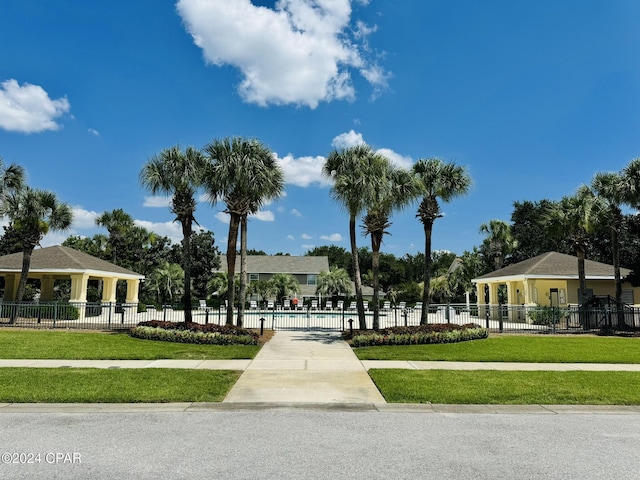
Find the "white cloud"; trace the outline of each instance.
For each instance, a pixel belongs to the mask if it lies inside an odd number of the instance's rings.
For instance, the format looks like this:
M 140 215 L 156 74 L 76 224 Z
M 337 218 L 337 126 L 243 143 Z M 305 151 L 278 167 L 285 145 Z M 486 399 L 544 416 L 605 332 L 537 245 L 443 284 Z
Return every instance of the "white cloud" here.
M 230 218 L 229 214 L 226 213 L 221 211 L 216 213 L 215 216 L 219 221 L 223 223 L 228 224 L 230 223 Z
M 143 206 L 156 208 L 157 207 L 161 207 L 165 208 L 170 206 L 172 197 L 166 196 L 147 196 L 144 201 Z
M 311 244 L 302 244 L 301 247 L 302 249 L 307 250 L 311 250 L 315 248 L 315 245 Z
M 293 240 L 295 239 L 293 235 L 289 234 L 286 238 L 289 240 Z
M 306 240 L 308 239 L 312 239 L 313 237 L 311 235 L 304 233 L 301 236 L 301 238 Z
M 300 211 L 294 208 L 294 209 L 291 210 L 291 215 L 298 217 L 302 217 L 302 215 Z
M 177 222 L 153 222 L 142 220 L 134 220 L 134 224 L 154 233 L 170 238 L 172 242 L 180 242 L 182 239 L 182 232 L 180 224 Z
M 276 160 L 284 171 L 285 183 L 302 187 L 306 187 L 316 183 L 319 186 L 327 186 L 331 184 L 330 180 L 322 175 L 322 169 L 325 161 L 325 157 L 319 156 L 312 157 L 310 156 L 295 158 L 290 153 L 286 156 L 280 159 L 276 154 Z
M 41 86 L 24 83 L 21 87 L 15 79 L 10 79 L 0 83 L 0 128 L 10 131 L 26 133 L 34 133 L 49 130 L 57 130 L 62 127 L 54 120 L 70 110 L 70 104 L 66 98 L 61 98 L 54 100 L 50 99 L 48 94 Z
M 376 153 L 383 155 L 388 158 L 393 163 L 400 167 L 407 169 L 410 169 L 414 163 L 411 157 L 401 155 L 397 153 L 392 150 L 384 148 L 376 150 Z
M 340 149 L 352 147 L 364 144 L 366 143 L 362 134 L 357 132 L 352 129 L 348 132 L 342 133 L 333 138 L 332 145 L 335 148 Z M 413 162 L 412 157 L 404 156 L 388 148 L 381 148 L 374 151 L 377 153 L 383 155 L 388 158 L 393 163 L 400 167 L 407 169 L 411 168 Z
M 271 222 L 275 221 L 275 216 L 273 212 L 268 210 L 263 210 L 259 211 L 255 214 L 250 215 L 250 218 L 255 219 L 260 221 Z
M 343 133 L 335 137 L 332 142 L 332 146 L 338 149 L 347 148 L 355 146 L 364 144 L 365 142 L 362 134 L 355 132 L 353 129 L 348 132 Z
M 321 239 L 333 242 L 339 242 L 343 240 L 343 238 L 341 234 L 335 233 L 334 234 L 326 235 L 321 235 L 320 237 Z
M 100 134 L 97 130 L 90 128 L 89 127 L 88 132 L 91 134 L 95 136 L 100 136 Z
M 89 211 L 79 206 L 72 206 L 73 221 L 72 225 L 74 229 L 92 229 L 97 227 L 95 221 L 99 214 L 94 211 Z
M 242 81 L 237 89 L 245 101 L 264 106 L 271 104 L 296 104 L 316 108 L 319 102 L 355 98 L 355 93 L 350 74 L 352 70 L 358 70 L 371 84 L 377 78 L 365 73 L 375 69 L 375 64 L 365 59 L 366 49 L 359 43 L 365 27 L 352 28 L 351 23 L 351 0 L 279 0 L 273 9 L 255 5 L 249 0 L 208 0 L 179 0 L 176 7 L 196 45 L 202 49 L 205 60 L 217 66 L 232 65 L 242 71 Z M 367 27 L 366 32 L 372 32 L 375 27 Z M 368 3 L 364 0 L 358 0 L 363 6 Z
M 69 232 L 59 232 L 51 232 L 45 235 L 39 244 L 42 248 L 56 245 L 60 245 L 69 237 Z

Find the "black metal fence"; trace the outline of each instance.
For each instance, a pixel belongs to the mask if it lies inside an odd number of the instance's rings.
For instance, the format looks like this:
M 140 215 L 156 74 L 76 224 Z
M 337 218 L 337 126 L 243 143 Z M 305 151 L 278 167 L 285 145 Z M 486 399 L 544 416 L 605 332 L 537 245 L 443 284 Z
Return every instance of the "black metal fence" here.
M 535 332 L 580 332 L 616 328 L 640 329 L 640 309 L 627 307 L 619 311 L 614 307 L 590 308 L 569 307 L 565 308 L 536 306 L 480 305 L 449 304 L 445 305 L 429 305 L 428 323 L 478 324 L 494 332 L 526 333 Z M 143 321 L 158 320 L 179 322 L 184 320 L 184 311 L 167 305 L 161 309 L 135 304 L 113 303 L 24 303 L 20 304 L 3 302 L 0 306 L 0 327 L 90 329 L 108 330 L 129 329 Z M 262 328 L 276 330 L 322 330 L 341 331 L 360 328 L 357 313 L 354 309 L 336 310 L 301 309 L 296 310 L 246 309 L 244 315 L 244 328 L 257 329 Z M 420 324 L 421 308 L 394 306 L 380 310 L 379 323 L 381 328 L 416 325 Z M 192 310 L 193 322 L 221 324 L 226 323 L 226 309 L 202 307 Z M 373 328 L 373 312 L 369 310 L 365 314 L 367 328 Z

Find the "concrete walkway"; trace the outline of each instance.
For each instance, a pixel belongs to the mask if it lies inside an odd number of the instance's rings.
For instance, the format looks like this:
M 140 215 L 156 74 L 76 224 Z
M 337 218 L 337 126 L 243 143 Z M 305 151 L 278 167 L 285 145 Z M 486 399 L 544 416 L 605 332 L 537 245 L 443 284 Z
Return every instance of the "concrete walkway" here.
M 347 343 L 342 340 L 337 332 L 328 332 L 278 331 L 250 363 L 223 402 L 228 403 L 334 403 L 342 404 L 374 403 L 385 403 L 384 399 Z

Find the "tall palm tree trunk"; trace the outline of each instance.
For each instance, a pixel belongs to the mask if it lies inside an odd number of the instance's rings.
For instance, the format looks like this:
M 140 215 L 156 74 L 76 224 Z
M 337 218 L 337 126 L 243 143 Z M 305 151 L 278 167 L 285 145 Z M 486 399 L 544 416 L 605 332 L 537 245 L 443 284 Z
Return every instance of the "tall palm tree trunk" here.
M 356 222 L 355 215 L 351 215 L 349 223 L 350 241 L 351 245 L 353 269 L 354 269 L 354 280 L 358 315 L 359 321 L 359 330 L 366 330 L 366 323 L 362 290 L 362 286 L 356 240 Z
M 380 250 L 382 239 L 382 234 L 377 232 L 371 232 L 372 256 L 373 286 L 373 330 L 379 330 L 379 278 L 380 256 L 379 252 Z
M 233 325 L 233 319 L 235 299 L 235 291 L 234 287 L 235 275 L 235 266 L 237 241 L 240 218 L 239 214 L 230 211 L 230 223 L 229 236 L 227 248 L 227 266 L 228 276 L 227 297 L 228 299 L 226 325 Z
M 182 223 L 183 238 L 182 242 L 183 246 L 183 256 L 182 261 L 184 273 L 184 287 L 183 306 L 185 323 L 192 323 L 191 287 L 191 225 L 190 220 Z
M 428 324 L 429 301 L 430 297 L 430 286 L 432 262 L 431 253 L 431 239 L 432 235 L 433 221 L 426 220 L 424 223 L 425 243 L 425 259 L 423 280 L 424 282 L 422 298 L 422 307 L 420 325 Z
M 241 269 L 240 278 L 240 287 L 238 303 L 238 309 L 237 326 L 242 328 L 245 306 L 245 301 L 247 289 L 247 214 L 241 216 L 240 230 L 241 256 L 241 260 L 240 265 Z
M 15 300 L 16 304 L 20 304 L 22 302 L 24 295 L 30 267 L 31 257 L 33 251 L 33 247 L 24 247 L 23 250 L 23 256 L 21 273 L 18 287 Z M 12 324 L 16 322 L 16 319 L 19 313 L 19 306 L 20 305 L 15 305 L 11 312 L 10 323 Z
M 588 330 L 587 317 L 585 308 L 585 304 L 587 300 L 586 296 L 587 292 L 586 282 L 585 265 L 585 251 L 581 248 L 577 248 L 576 250 L 578 261 L 579 290 L 580 291 L 581 303 L 579 312 L 580 322 L 582 323 L 585 330 Z
M 615 226 L 611 228 L 612 249 L 613 263 L 614 267 L 615 289 L 615 299 L 617 314 L 617 320 L 618 328 L 625 328 L 626 326 L 624 311 L 624 306 L 622 300 L 622 286 L 620 266 L 620 262 L 619 241 L 617 228 Z

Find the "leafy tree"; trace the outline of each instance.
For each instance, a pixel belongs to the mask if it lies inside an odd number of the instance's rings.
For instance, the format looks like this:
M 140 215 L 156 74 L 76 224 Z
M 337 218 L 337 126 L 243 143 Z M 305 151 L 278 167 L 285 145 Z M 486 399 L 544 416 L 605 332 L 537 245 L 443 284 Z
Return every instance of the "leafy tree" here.
M 122 244 L 127 235 L 128 231 L 134 227 L 134 222 L 132 217 L 122 209 L 116 209 L 114 210 L 105 212 L 96 218 L 96 225 L 104 227 L 108 230 L 109 234 L 108 247 L 111 262 L 117 265 L 121 265 L 119 257 L 119 252 L 122 248 Z
M 249 283 L 248 292 L 251 294 L 255 294 L 259 296 L 260 300 L 263 300 L 268 297 L 270 289 L 269 290 L 269 285 L 268 281 L 264 280 L 254 281 Z
M 21 252 L 22 248 L 18 234 L 12 226 L 8 225 L 3 226 L 4 233 L 0 240 L 0 256 Z
M 32 252 L 46 234 L 50 231 L 64 231 L 70 227 L 73 218 L 70 207 L 65 203 L 59 202 L 55 194 L 47 191 L 25 187 L 20 190 L 9 193 L 0 206 L 0 214 L 8 218 L 10 225 L 15 231 L 22 247 L 23 257 L 21 274 L 16 297 L 16 302 L 21 302 L 25 291 L 30 265 Z M 11 319 L 11 323 L 15 323 L 15 311 Z
M 265 256 L 268 254 L 262 250 L 250 249 L 247 250 L 247 255 L 252 255 L 252 256 L 256 255 L 261 256 Z
M 214 141 L 205 147 L 205 151 L 211 161 L 205 181 L 206 190 L 213 202 L 220 198 L 226 203 L 226 211 L 230 216 L 230 220 L 227 251 L 227 259 L 229 303 L 227 309 L 227 324 L 233 324 L 233 314 L 235 267 L 238 230 L 241 229 L 241 262 L 240 293 L 241 301 L 239 305 L 237 324 L 243 326 L 244 300 L 248 281 L 246 271 L 247 241 L 246 236 L 248 215 L 256 212 L 267 202 L 280 196 L 284 186 L 284 174 L 270 150 L 258 140 L 235 137 Z
M 218 269 L 220 264 L 219 251 L 215 243 L 214 233 L 207 231 L 201 230 L 197 233 L 193 233 L 191 237 L 191 268 L 192 290 L 194 295 L 198 298 L 207 298 L 207 283 L 212 276 L 214 271 Z M 171 248 L 171 258 L 174 263 L 180 263 L 183 257 L 182 244 L 173 244 Z
M 366 208 L 366 196 L 362 193 L 371 188 L 370 182 L 375 182 L 375 177 L 369 177 L 367 173 L 367 165 L 375 155 L 371 148 L 367 145 L 360 145 L 331 151 L 323 167 L 323 174 L 333 181 L 331 192 L 332 198 L 342 205 L 349 215 L 349 229 L 353 274 L 359 323 L 359 329 L 366 330 L 366 324 L 362 291 L 362 283 L 356 236 L 356 219 Z
M 425 245 L 424 288 L 422 298 L 423 306 L 421 314 L 421 324 L 427 323 L 429 307 L 429 289 L 431 277 L 431 240 L 433 225 L 435 220 L 442 217 L 439 201 L 448 202 L 454 198 L 465 195 L 469 191 L 472 181 L 465 168 L 454 163 L 446 163 L 439 159 L 433 158 L 419 160 L 413 166 L 413 172 L 422 184 L 423 192 L 423 197 L 418 209 L 417 215 L 423 225 L 425 236 Z
M 550 251 L 556 251 L 562 253 L 570 253 L 571 249 L 567 242 L 548 235 L 548 229 L 543 220 L 547 211 L 553 204 L 550 200 L 545 199 L 538 201 L 532 201 L 514 202 L 514 207 L 511 217 L 511 234 L 513 238 L 515 248 L 511 253 L 511 259 L 514 263 L 529 259 Z M 487 250 L 487 255 L 491 256 L 485 244 L 483 250 Z
M 480 233 L 484 233 L 487 235 L 483 243 L 487 245 L 490 256 L 494 259 L 494 270 L 498 270 L 504 265 L 506 257 L 515 250 L 517 244 L 511 232 L 511 227 L 508 223 L 501 220 L 494 219 L 480 225 Z
M 107 260 L 106 255 L 108 244 L 108 237 L 101 234 L 97 234 L 92 237 L 70 236 L 65 239 L 62 245 L 88 254 L 101 259 Z
M 178 146 L 163 150 L 159 155 L 154 156 L 144 165 L 139 178 L 142 185 L 154 195 L 160 193 L 172 196 L 170 210 L 176 216 L 174 220 L 180 223 L 183 235 L 182 246 L 183 250 L 182 267 L 184 271 L 184 293 L 183 302 L 185 318 L 185 322 L 192 322 L 191 305 L 191 239 L 193 223 L 197 223 L 195 217 L 196 203 L 195 194 L 200 185 L 205 172 L 206 161 L 204 155 L 190 146 L 183 153 Z
M 316 247 L 306 252 L 304 256 L 324 256 L 328 257 L 328 261 L 330 266 L 338 268 L 342 268 L 349 272 L 351 267 L 351 255 L 345 248 L 334 245 L 330 245 L 326 246 L 322 246 Z
M 284 302 L 285 298 L 292 295 L 298 295 L 301 291 L 300 286 L 297 280 L 292 275 L 283 273 L 276 273 L 268 280 L 269 288 L 269 295 L 275 296 L 278 301 Z

